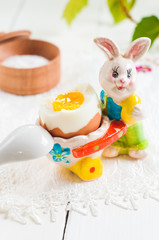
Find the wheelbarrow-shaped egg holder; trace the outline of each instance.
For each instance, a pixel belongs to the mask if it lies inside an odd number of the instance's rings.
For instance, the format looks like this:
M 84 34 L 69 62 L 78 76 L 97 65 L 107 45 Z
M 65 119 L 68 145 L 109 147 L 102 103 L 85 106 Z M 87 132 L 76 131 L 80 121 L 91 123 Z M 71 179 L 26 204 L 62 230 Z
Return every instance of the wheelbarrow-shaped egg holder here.
M 82 179 L 86 181 L 92 180 L 98 178 L 102 175 L 103 168 L 100 156 L 103 149 L 110 145 L 121 137 L 126 133 L 127 127 L 125 123 L 121 121 L 110 121 L 107 117 L 103 117 L 101 126 L 97 130 L 86 135 L 81 135 L 66 139 L 58 137 L 52 137 L 50 133 L 42 127 L 38 125 L 26 125 L 18 128 L 9 135 L 0 145 L 0 165 L 13 162 L 30 160 L 38 158 L 46 155 L 53 161 L 64 167 L 68 168 Z
M 110 121 L 107 117 L 103 117 L 101 126 L 95 131 L 88 134 L 87 136 L 81 135 L 66 139 L 58 137 L 54 137 L 54 144 L 53 148 L 49 153 L 48 157 L 60 165 L 65 167 L 69 169 L 77 175 L 83 180 L 87 181 L 92 180 L 98 178 L 102 175 L 103 170 L 103 166 L 100 157 L 102 150 L 120 138 L 126 133 L 127 127 L 125 123 L 121 121 L 115 121 L 117 120 Z

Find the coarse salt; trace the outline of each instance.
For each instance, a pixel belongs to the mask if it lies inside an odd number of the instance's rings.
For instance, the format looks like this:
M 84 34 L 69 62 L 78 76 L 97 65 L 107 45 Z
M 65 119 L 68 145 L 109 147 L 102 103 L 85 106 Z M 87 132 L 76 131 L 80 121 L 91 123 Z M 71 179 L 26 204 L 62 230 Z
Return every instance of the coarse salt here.
M 3 67 L 4 66 L 20 69 L 27 69 L 40 67 L 48 64 L 49 62 L 49 60 L 41 56 L 35 55 L 15 55 L 5 59 L 2 63 Z

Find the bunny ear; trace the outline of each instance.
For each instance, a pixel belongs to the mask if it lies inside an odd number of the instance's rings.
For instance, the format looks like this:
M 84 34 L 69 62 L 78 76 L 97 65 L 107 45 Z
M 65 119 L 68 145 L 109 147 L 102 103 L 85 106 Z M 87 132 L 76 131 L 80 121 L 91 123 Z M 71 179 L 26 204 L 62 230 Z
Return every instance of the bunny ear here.
M 119 55 L 119 50 L 115 43 L 109 39 L 105 38 L 97 38 L 95 39 L 94 40 L 94 41 L 97 45 L 99 47 L 105 52 L 109 59 L 110 60 L 114 57 L 120 56 Z
M 148 38 L 144 37 L 137 39 L 131 43 L 126 51 L 126 54 L 125 52 L 124 57 L 129 58 L 130 58 L 134 61 L 136 61 L 140 58 L 146 53 L 150 46 L 151 42 L 152 41 Z

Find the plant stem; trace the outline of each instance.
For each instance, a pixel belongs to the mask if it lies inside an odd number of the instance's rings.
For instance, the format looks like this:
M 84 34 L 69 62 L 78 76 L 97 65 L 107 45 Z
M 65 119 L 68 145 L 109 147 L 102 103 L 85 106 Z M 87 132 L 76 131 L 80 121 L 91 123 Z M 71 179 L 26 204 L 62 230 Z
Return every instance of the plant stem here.
M 127 7 L 127 5 L 126 7 L 123 0 L 118 0 L 124 13 L 129 20 L 136 24 L 137 24 L 137 21 L 133 19 L 133 18 L 130 13 L 130 12 Z

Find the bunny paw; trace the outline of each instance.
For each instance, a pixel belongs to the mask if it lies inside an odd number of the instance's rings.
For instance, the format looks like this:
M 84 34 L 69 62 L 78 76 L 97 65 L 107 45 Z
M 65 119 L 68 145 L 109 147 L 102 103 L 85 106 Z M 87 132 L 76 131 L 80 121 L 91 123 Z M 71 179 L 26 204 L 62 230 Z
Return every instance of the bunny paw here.
M 137 104 L 136 106 L 135 104 L 132 114 L 133 118 L 137 119 L 136 120 L 136 121 L 140 121 L 144 119 L 145 117 L 145 113 L 143 109 L 141 104 Z
M 147 151 L 145 150 L 131 150 L 130 148 L 129 152 L 129 156 L 132 158 L 137 159 L 141 159 L 145 157 L 146 157 L 147 153 Z

